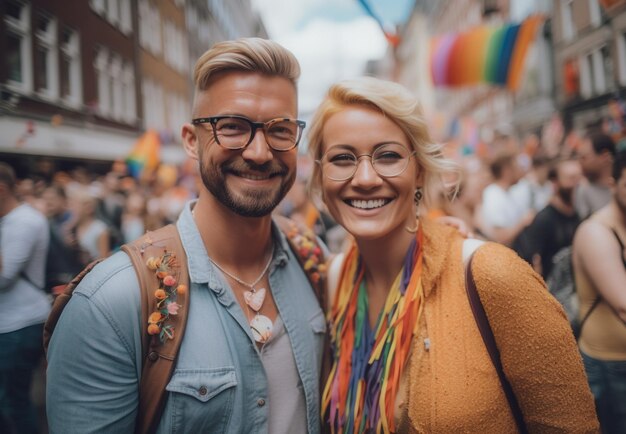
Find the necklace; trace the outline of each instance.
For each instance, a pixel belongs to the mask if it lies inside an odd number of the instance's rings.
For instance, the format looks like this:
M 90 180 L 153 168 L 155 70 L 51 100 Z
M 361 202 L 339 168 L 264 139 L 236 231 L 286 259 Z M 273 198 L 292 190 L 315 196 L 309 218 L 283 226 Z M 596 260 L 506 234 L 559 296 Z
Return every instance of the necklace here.
M 266 316 L 259 313 L 263 305 L 267 291 L 265 287 L 257 289 L 255 287 L 261 280 L 267 272 L 273 259 L 273 247 L 268 260 L 260 275 L 251 283 L 246 282 L 227 271 L 209 257 L 210 262 L 218 268 L 223 273 L 242 285 L 250 288 L 244 292 L 244 300 L 246 304 L 255 314 L 249 322 L 255 342 L 264 343 L 270 339 L 273 326 L 272 321 Z

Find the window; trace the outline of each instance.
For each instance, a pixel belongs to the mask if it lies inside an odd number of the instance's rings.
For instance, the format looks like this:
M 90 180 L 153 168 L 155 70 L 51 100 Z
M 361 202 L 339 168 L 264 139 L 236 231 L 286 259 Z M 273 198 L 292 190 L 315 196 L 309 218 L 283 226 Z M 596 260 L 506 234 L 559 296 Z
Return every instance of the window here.
M 614 67 L 614 63 L 611 51 L 608 45 L 604 45 L 598 50 L 600 57 L 605 86 L 604 92 L 611 91 L 615 90 L 615 82 Z
M 143 48 L 151 52 L 155 55 L 160 55 L 162 51 L 161 17 L 158 8 L 148 0 L 141 0 L 139 4 L 139 15 L 140 27 L 139 31 L 140 35 L 140 43 Z
M 618 67 L 619 81 L 620 85 L 626 86 L 626 31 L 617 36 L 616 44 L 617 50 L 617 56 L 619 68 Z
M 606 78 L 604 65 L 602 55 L 601 49 L 595 49 L 591 54 L 592 64 L 592 68 L 593 88 L 596 94 L 602 94 L 606 92 L 607 88 Z
M 58 74 L 59 68 L 58 59 L 57 36 L 57 27 L 56 20 L 46 15 L 40 14 L 36 16 L 35 23 L 35 89 L 38 94 L 48 99 L 54 99 L 58 98 L 59 92 L 58 84 L 59 80 Z
M 591 96 L 593 92 L 592 85 L 593 81 L 591 64 L 592 62 L 591 58 L 591 54 L 586 54 L 579 57 L 579 66 L 580 88 L 580 92 L 583 97 L 587 98 Z
M 136 118 L 135 88 L 132 62 L 123 60 L 118 54 L 109 52 L 110 51 L 103 47 L 98 50 L 94 63 L 94 67 L 96 71 L 98 94 L 98 113 L 102 116 L 131 124 L 135 122 Z
M 123 33 L 129 35 L 132 31 L 131 0 L 90 0 L 90 5 L 92 10 L 105 19 L 111 24 L 116 27 Z
M 106 17 L 109 22 L 115 26 L 117 26 L 119 22 L 120 15 L 119 4 L 119 0 L 106 0 Z
M 5 61 L 9 87 L 22 92 L 28 92 L 32 91 L 32 56 L 30 18 L 30 7 L 28 4 L 14 0 L 8 0 L 5 6 L 5 14 L 4 21 L 6 29 L 6 44 Z
M 560 3 L 562 7 L 561 9 L 562 27 L 562 35 L 563 39 L 568 40 L 573 39 L 576 35 L 576 29 L 573 20 L 573 0 L 565 0 L 564 2 Z
M 164 51 L 164 59 L 174 69 L 184 74 L 188 69 L 188 48 L 187 40 L 182 30 L 181 30 L 172 22 L 165 20 L 163 25 L 164 43 L 163 49 Z
M 80 59 L 80 51 L 79 40 L 77 32 L 67 27 L 61 31 L 60 50 L 60 96 L 66 104 L 76 107 L 82 103 L 82 77 Z
M 601 23 L 601 14 L 600 7 L 598 1 L 599 0 L 588 0 L 590 17 L 591 24 L 595 27 L 599 26 Z
M 158 130 L 162 130 L 166 120 L 164 108 L 165 108 L 164 92 L 162 88 L 159 84 L 148 78 L 145 78 L 142 83 L 142 87 L 144 110 L 144 129 L 154 128 Z

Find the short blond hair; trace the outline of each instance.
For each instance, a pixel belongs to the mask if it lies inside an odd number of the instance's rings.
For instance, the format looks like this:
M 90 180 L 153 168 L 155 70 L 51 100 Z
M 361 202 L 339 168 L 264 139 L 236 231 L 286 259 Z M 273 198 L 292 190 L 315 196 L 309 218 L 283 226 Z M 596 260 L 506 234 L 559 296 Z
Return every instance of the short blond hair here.
M 323 139 L 323 131 L 326 123 L 331 116 L 351 106 L 363 106 L 378 111 L 399 126 L 416 152 L 416 159 L 420 172 L 420 177 L 423 183 L 424 205 L 428 206 L 442 186 L 447 190 L 458 191 L 459 165 L 443 156 L 443 145 L 432 142 L 424 114 L 419 103 L 409 90 L 400 84 L 371 77 L 361 77 L 340 82 L 331 87 L 313 116 L 308 136 L 308 150 L 313 160 L 318 161 L 322 159 Z M 313 195 L 321 195 L 322 176 L 320 164 L 314 164 L 309 186 Z M 453 185 L 446 185 L 448 174 L 454 174 L 457 180 Z
M 294 55 L 288 50 L 276 42 L 260 38 L 243 38 L 235 40 L 219 42 L 214 45 L 199 58 L 194 69 L 194 80 L 196 92 L 206 90 L 210 84 L 213 77 L 220 72 L 233 71 L 253 72 L 271 76 L 277 76 L 285 78 L 292 82 L 296 86 L 300 73 L 300 66 Z

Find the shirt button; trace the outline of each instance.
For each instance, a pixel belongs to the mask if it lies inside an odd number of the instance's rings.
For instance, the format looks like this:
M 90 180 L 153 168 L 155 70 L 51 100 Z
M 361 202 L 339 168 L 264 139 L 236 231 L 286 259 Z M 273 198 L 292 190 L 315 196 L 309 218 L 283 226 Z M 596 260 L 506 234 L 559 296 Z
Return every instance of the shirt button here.
M 202 396 L 206 395 L 208 391 L 206 387 L 205 386 L 201 386 L 198 391 L 198 393 Z
M 263 407 L 265 404 L 265 400 L 263 398 L 259 398 L 257 401 L 257 405 L 260 407 Z
M 153 362 L 157 360 L 159 357 L 158 353 L 154 351 L 153 351 L 149 353 L 148 358 L 149 360 Z

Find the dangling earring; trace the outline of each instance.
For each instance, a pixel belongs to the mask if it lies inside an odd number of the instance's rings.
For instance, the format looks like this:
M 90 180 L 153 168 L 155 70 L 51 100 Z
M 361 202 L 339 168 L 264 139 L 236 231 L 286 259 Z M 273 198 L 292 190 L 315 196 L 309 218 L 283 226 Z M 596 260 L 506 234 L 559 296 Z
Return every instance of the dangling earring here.
M 416 223 L 414 228 L 405 227 L 405 229 L 410 233 L 416 233 L 419 226 L 419 204 L 423 197 L 422 188 L 418 186 L 414 194 L 414 202 L 416 209 Z

